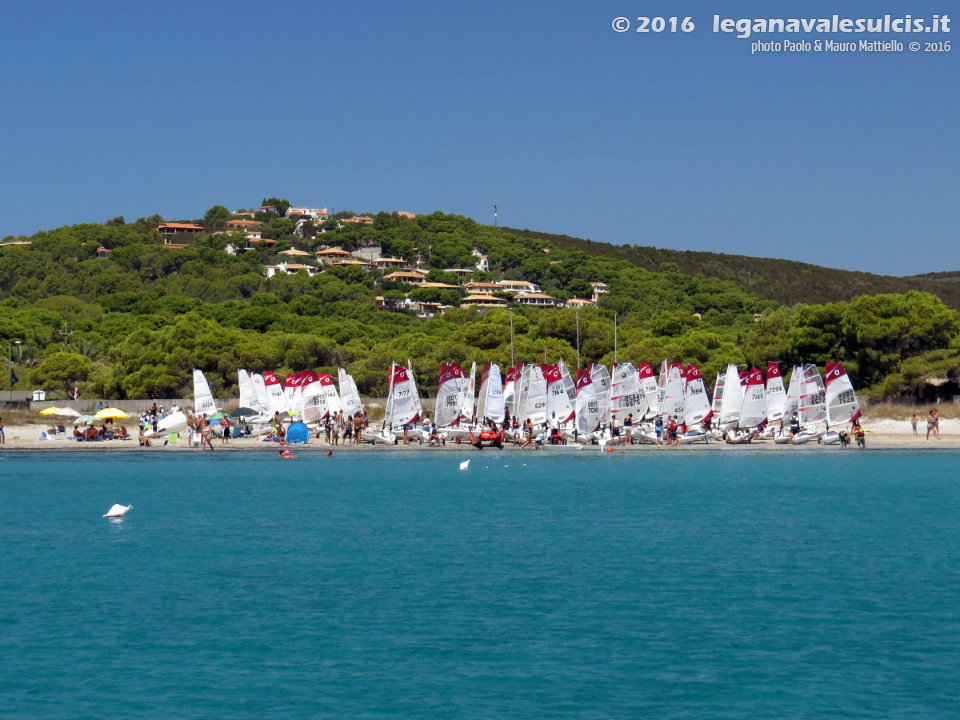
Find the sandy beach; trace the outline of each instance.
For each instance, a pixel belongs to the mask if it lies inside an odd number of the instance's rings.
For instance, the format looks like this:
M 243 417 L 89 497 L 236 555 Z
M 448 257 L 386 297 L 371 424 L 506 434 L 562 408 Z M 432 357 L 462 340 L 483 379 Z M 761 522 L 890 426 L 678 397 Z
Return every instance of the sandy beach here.
M 201 452 L 199 446 L 189 447 L 184 436 L 176 444 L 164 444 L 164 438 L 154 439 L 151 448 L 140 448 L 136 434 L 127 440 L 111 440 L 99 442 L 77 442 L 62 436 L 46 440 L 42 439 L 43 432 L 48 429 L 47 425 L 34 424 L 6 426 L 6 443 L 0 446 L 0 453 L 8 451 L 29 451 L 138 452 L 144 454 L 176 452 Z M 926 440 L 926 424 L 922 418 L 918 426 L 918 434 L 913 436 L 910 421 L 885 418 L 863 421 L 862 425 L 866 432 L 866 450 L 919 450 L 960 449 L 960 419 L 942 419 L 939 440 L 932 435 Z M 476 452 L 469 444 L 448 441 L 445 445 L 433 447 L 415 442 L 393 446 L 373 445 L 367 440 L 359 445 L 326 445 L 323 438 L 311 438 L 309 445 L 283 446 L 257 438 L 230 439 L 227 443 L 214 440 L 215 452 L 273 452 L 289 446 L 294 452 L 332 449 L 336 452 L 372 452 L 388 450 L 439 452 L 459 451 Z M 759 440 L 746 445 L 733 445 L 722 442 L 697 443 L 670 448 L 648 444 L 620 445 L 614 446 L 615 451 L 642 452 L 736 452 L 761 450 L 779 452 L 814 451 L 844 451 L 838 444 L 828 446 L 811 443 L 796 446 L 775 444 L 772 440 Z M 544 452 L 577 452 L 576 446 L 569 445 L 558 448 L 547 448 Z M 506 445 L 504 452 L 519 452 L 519 446 Z M 598 446 L 585 446 L 581 452 L 600 451 Z M 852 443 L 846 451 L 859 451 Z

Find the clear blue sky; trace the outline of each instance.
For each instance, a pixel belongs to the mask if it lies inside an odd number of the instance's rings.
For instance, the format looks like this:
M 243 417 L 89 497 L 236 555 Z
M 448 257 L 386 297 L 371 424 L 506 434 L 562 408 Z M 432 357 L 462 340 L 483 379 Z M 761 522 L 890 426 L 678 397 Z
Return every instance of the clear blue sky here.
M 297 204 L 363 210 L 449 211 L 492 223 L 492 203 L 499 200 L 501 224 L 623 243 L 796 259 L 836 267 L 900 275 L 960 268 L 957 210 L 960 46 L 948 53 L 750 54 L 750 41 L 711 32 L 712 16 L 741 17 L 951 13 L 956 3 L 888 1 L 881 10 L 872 2 L 520 2 L 385 2 L 104 2 L 8 3 L 4 18 L 0 168 L 0 236 L 25 234 L 66 224 L 160 214 L 169 219 L 200 217 L 211 205 L 246 208 L 273 194 Z M 610 27 L 614 16 L 692 15 L 698 26 L 693 34 L 616 34 Z M 958 40 L 954 32 L 916 39 Z

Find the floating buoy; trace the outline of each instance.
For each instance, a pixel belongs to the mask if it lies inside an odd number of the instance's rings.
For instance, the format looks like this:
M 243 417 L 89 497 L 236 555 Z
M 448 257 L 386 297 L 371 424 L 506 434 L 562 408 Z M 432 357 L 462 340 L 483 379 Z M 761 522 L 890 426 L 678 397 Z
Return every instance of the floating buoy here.
M 607 453 L 611 453 L 613 452 L 613 448 L 611 447 L 607 447 L 606 450 Z
M 471 460 L 466 460 L 468 461 L 464 461 L 459 464 L 459 470 L 462 471 L 466 471 L 468 468 L 470 461 Z
M 103 518 L 123 518 L 127 512 L 132 509 L 132 505 L 126 506 L 115 504 L 110 509 L 107 514 L 103 515 Z

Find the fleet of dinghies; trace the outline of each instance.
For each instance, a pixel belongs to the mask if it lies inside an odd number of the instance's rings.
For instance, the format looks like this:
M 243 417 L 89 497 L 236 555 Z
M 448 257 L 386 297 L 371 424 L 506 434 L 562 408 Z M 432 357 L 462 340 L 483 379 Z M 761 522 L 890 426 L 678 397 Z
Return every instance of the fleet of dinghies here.
M 507 438 L 514 438 L 528 418 L 535 427 L 549 428 L 554 436 L 581 444 L 609 442 L 623 428 L 634 441 L 658 442 L 658 428 L 673 419 L 683 430 L 678 438 L 681 443 L 708 442 L 712 439 L 739 444 L 767 438 L 779 444 L 840 443 L 842 426 L 859 418 L 859 403 L 851 382 L 840 363 L 827 363 L 824 378 L 815 364 L 794 366 L 787 387 L 778 363 L 769 361 L 765 372 L 755 367 L 743 372 L 733 363 L 717 375 L 712 397 L 697 365 L 663 361 L 658 377 L 650 364 L 615 363 L 611 368 L 592 362 L 572 375 L 562 359 L 556 365 L 519 363 L 503 372 L 495 362 L 482 365 L 478 389 L 476 362 L 467 371 L 454 361 L 440 367 L 432 426 L 422 432 L 454 441 L 472 440 L 490 427 L 504 426 Z M 309 371 L 294 373 L 281 380 L 274 372 L 252 373 L 238 369 L 239 401 L 246 421 L 259 433 L 269 432 L 277 417 L 316 426 L 340 413 L 351 417 L 364 409 L 354 379 L 341 367 L 335 380 L 331 374 Z M 369 437 L 373 443 L 394 444 L 425 416 L 411 363 L 404 365 L 391 363 L 384 421 Z M 202 371 L 194 370 L 194 413 L 211 415 L 219 411 Z M 179 411 L 161 420 L 159 434 L 184 431 L 188 418 Z M 520 428 L 506 422 L 507 418 L 519 421 Z

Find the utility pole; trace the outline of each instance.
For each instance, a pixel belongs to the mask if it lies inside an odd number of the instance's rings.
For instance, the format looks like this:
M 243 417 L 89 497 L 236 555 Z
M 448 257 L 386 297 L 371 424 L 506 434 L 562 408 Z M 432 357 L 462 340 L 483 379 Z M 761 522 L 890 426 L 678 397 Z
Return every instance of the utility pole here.
M 494 226 L 496 227 L 498 224 L 498 202 L 495 200 L 493 204 L 494 212 Z

